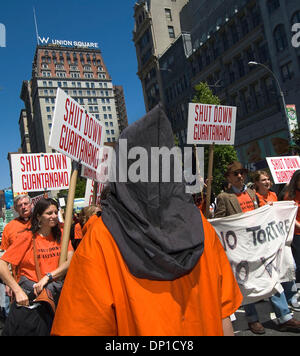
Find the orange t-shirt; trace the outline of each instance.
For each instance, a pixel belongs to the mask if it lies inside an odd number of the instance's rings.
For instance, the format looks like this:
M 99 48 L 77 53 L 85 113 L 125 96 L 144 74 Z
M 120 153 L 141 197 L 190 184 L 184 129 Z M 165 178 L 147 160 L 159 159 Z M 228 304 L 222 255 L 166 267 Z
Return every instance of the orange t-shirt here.
M 32 232 L 28 231 L 20 235 L 17 240 L 13 243 L 3 255 L 1 259 L 15 266 L 18 266 L 18 276 L 24 276 L 31 280 L 31 281 L 38 282 L 35 266 L 32 239 Z M 51 235 L 44 237 L 37 235 L 36 240 L 37 255 L 39 262 L 42 276 L 55 270 L 58 266 L 61 249 L 61 245 L 55 241 L 51 233 Z M 68 251 L 74 251 L 71 244 L 69 241 Z
M 271 191 L 268 191 L 267 195 L 262 195 L 257 192 L 256 193 L 259 199 L 259 206 L 261 207 L 271 202 L 275 202 L 279 200 L 278 199 L 276 193 Z
M 74 239 L 82 239 L 83 237 L 82 229 L 80 223 L 76 223 L 74 229 Z
M 22 233 L 31 227 L 31 223 L 30 219 L 27 221 L 22 220 L 24 219 L 16 218 L 8 223 L 5 227 L 2 234 L 2 239 L 0 249 L 3 250 L 7 250 L 9 247 L 19 235 L 21 233 Z
M 205 245 L 204 252 L 194 269 L 187 275 L 172 281 L 157 281 L 137 278 L 130 273 L 112 236 L 100 217 L 88 231 L 73 257 L 66 278 L 56 313 L 51 334 L 53 335 L 112 336 L 156 336 L 223 335 L 222 320 L 236 311 L 242 302 L 242 296 L 223 248 L 212 226 L 203 218 L 205 238 Z
M 242 211 L 243 213 L 254 210 L 255 208 L 254 202 L 253 201 L 250 196 L 247 192 L 242 192 L 244 193 L 236 194 L 236 195 Z

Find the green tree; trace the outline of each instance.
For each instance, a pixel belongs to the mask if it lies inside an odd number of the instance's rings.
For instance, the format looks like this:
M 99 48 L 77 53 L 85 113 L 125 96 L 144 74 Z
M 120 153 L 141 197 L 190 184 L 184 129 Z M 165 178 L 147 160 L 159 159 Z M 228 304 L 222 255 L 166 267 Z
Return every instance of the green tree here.
M 224 179 L 224 173 L 228 165 L 232 162 L 238 159 L 236 151 L 233 146 L 227 145 L 215 145 L 214 150 L 213 180 L 212 185 L 212 190 L 216 195 L 221 192 Z M 207 83 L 201 82 L 194 87 L 195 91 L 195 94 L 192 100 L 193 103 L 197 103 L 219 105 L 221 104 L 219 98 L 213 94 Z M 209 148 L 206 144 L 205 147 L 204 156 L 204 162 L 205 172 L 208 172 Z
M 77 179 L 75 191 L 75 199 L 78 198 L 84 198 L 85 194 L 86 184 L 86 179 L 81 177 L 78 177 Z M 57 196 L 59 197 L 57 198 L 65 198 L 66 202 L 67 200 L 68 194 L 68 190 L 60 190 Z

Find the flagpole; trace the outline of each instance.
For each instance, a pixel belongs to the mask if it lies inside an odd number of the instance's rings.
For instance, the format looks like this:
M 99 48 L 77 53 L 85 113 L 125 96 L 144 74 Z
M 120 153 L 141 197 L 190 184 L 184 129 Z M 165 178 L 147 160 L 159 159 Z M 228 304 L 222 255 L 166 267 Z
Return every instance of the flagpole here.
M 33 7 L 34 20 L 35 24 L 36 36 L 37 41 L 37 45 L 39 45 L 39 41 L 38 28 L 36 18 L 35 8 Z

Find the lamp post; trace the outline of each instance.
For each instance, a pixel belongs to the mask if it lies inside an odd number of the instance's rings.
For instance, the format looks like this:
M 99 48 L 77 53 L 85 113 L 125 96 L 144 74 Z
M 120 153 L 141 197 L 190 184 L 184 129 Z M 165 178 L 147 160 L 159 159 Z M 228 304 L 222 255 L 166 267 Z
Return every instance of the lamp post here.
M 293 143 L 289 125 L 289 119 L 287 115 L 286 108 L 286 104 L 283 92 L 281 88 L 278 80 L 274 73 L 265 65 L 264 64 L 253 61 L 248 62 L 249 67 L 250 66 L 260 66 L 262 67 L 270 73 L 273 77 L 274 78 L 280 93 L 281 98 L 284 112 L 284 116 L 286 121 L 288 132 L 289 140 L 289 144 L 292 145 L 292 143 Z

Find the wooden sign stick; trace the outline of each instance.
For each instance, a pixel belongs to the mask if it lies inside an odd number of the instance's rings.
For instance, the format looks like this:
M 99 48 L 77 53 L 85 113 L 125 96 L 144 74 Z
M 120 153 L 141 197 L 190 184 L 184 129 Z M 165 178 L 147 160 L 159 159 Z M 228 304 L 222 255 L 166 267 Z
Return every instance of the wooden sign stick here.
M 73 169 L 70 181 L 67 202 L 63 232 L 63 234 L 61 244 L 61 253 L 59 261 L 59 266 L 62 264 L 67 260 L 68 246 L 70 238 L 70 233 L 73 217 L 73 211 L 75 192 L 78 174 L 79 167 L 79 163 L 75 161 L 73 161 Z
M 206 218 L 209 218 L 210 205 L 211 201 L 211 194 L 212 176 L 213 167 L 214 149 L 214 144 L 210 145 L 209 146 L 209 153 L 208 172 L 208 177 L 206 195 L 206 212 L 205 214 Z

